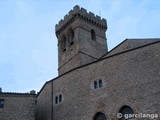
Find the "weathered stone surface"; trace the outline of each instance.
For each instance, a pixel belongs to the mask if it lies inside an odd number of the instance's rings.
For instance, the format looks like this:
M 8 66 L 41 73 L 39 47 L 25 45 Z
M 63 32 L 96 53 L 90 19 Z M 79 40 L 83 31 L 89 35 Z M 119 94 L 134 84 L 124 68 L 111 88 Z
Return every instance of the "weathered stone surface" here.
M 105 19 L 102 19 L 98 16 L 96 16 L 92 13 L 87 13 L 87 11 L 83 8 L 80 9 L 79 6 L 75 6 L 72 12 L 69 13 L 69 15 L 65 15 L 64 20 L 60 20 L 59 25 L 56 25 L 56 33 L 58 40 L 58 55 L 59 63 L 58 67 L 59 75 L 60 75 L 70 70 L 75 68 L 97 60 L 98 59 L 108 51 L 107 48 L 106 37 L 105 32 L 107 29 L 107 24 Z M 70 29 L 72 29 L 74 34 L 73 40 L 74 44 L 70 46 L 68 34 L 70 33 Z M 61 47 L 64 43 L 62 40 L 65 35 L 66 41 L 66 48 L 64 52 Z M 92 40 L 94 36 L 95 40 Z M 93 32 L 94 35 L 92 35 L 92 30 Z
M 34 94 L 28 94 L 12 93 L 0 93 L 0 99 L 4 99 L 4 107 L 2 108 L 0 108 L 0 120 L 35 120 L 36 103 L 36 95 Z
M 126 40 L 119 45 L 114 49 L 108 52 L 107 51 L 105 31 L 106 31 L 107 27 L 105 28 L 106 24 L 106 20 L 99 17 L 90 12 L 88 14 L 85 9 L 78 6 L 76 6 L 63 18 L 56 27 L 58 42 L 59 76 L 45 83 L 45 84 L 37 95 L 29 94 L 0 93 L 0 99 L 5 99 L 4 108 L 0 108 L 0 120 L 34 120 L 36 117 L 36 120 L 94 120 L 94 116 L 98 113 L 102 113 L 106 116 L 107 120 L 118 120 L 117 115 L 121 108 L 126 105 L 130 107 L 135 114 L 157 114 L 160 118 L 160 51 L 160 39 L 139 39 L 137 42 L 137 39 Z M 63 53 L 60 46 L 61 44 L 61 35 L 67 35 L 71 27 L 74 32 L 74 43 L 72 46 L 68 41 L 66 49 Z M 94 30 L 96 34 L 96 41 L 92 41 L 91 30 Z M 102 79 L 102 85 L 95 90 L 95 81 L 99 82 Z M 138 120 L 148 120 L 151 118 L 138 118 Z M 75 17 L 80 13 L 79 19 Z M 98 27 L 97 23 L 103 25 Z M 159 118 L 152 118 L 155 120 L 159 120 Z
M 67 33 L 67 29 L 72 26 L 75 32 L 75 42 L 73 46 L 69 47 L 67 46 L 65 53 L 60 52 L 60 46 L 58 50 L 59 52 L 59 76 L 53 80 L 46 84 L 39 94 L 37 100 L 39 100 L 43 103 L 39 104 L 45 108 L 45 106 L 50 106 L 53 102 L 52 112 L 48 112 L 52 117 L 52 119 L 44 117 L 48 120 L 92 120 L 95 115 L 100 112 L 105 114 L 106 118 L 110 120 L 118 120 L 117 115 L 121 108 L 121 107 L 126 105 L 133 109 L 134 114 L 139 114 L 141 113 L 146 114 L 156 114 L 160 116 L 160 87 L 159 89 L 160 81 L 159 82 L 160 74 L 160 39 L 132 39 L 126 40 L 110 52 L 100 50 L 100 47 L 103 46 L 102 48 L 106 48 L 106 44 L 103 38 L 105 38 L 105 31 L 78 19 L 75 19 L 68 27 L 66 26 L 63 30 L 63 34 Z M 92 28 L 96 31 L 98 41 L 92 42 L 90 37 Z M 102 80 L 104 86 L 96 90 L 94 87 L 94 81 Z M 62 103 L 55 104 L 56 99 L 55 99 L 57 95 L 62 95 Z M 52 91 L 50 98 L 53 101 L 49 102 L 45 102 L 49 96 L 44 95 L 49 94 L 48 91 Z M 93 18 L 96 16 L 91 13 L 89 17 Z M 93 56 L 101 59 L 96 60 L 90 56 Z M 59 36 L 61 33 L 57 36 L 60 43 L 60 39 L 61 40 Z M 150 118 L 138 118 L 141 120 Z M 65 20 L 60 23 L 60 25 L 63 24 Z M 73 10 L 79 10 L 77 7 Z M 155 118 L 153 119 L 157 120 L 160 118 Z M 40 120 L 45 120 L 43 119 L 37 119 Z M 88 57 L 87 55 L 83 53 L 87 53 Z M 41 111 L 43 109 L 38 109 Z M 72 14 L 73 11 L 69 14 Z M 74 27 L 76 26 L 80 28 Z

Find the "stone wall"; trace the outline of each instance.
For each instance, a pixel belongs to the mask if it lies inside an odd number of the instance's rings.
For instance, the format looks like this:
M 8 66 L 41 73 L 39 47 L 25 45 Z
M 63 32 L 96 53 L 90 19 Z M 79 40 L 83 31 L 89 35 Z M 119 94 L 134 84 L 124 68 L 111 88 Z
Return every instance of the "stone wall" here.
M 53 104 L 53 116 L 53 120 L 92 120 L 94 115 L 98 112 L 102 112 L 106 115 L 108 119 L 113 120 L 118 120 L 116 116 L 118 112 L 123 105 L 127 105 L 131 107 L 134 111 L 134 113 L 141 113 L 148 114 L 155 113 L 160 115 L 160 91 L 159 86 L 160 84 L 159 79 L 160 75 L 159 71 L 160 67 L 160 53 L 159 48 L 160 42 L 152 45 L 147 46 L 114 56 L 106 58 L 100 61 L 83 67 L 70 72 L 60 77 L 53 81 L 53 103 L 55 99 L 55 95 L 62 94 L 62 102 L 59 104 Z M 103 82 L 103 87 L 98 89 L 94 89 L 94 82 L 100 80 L 100 78 Z
M 52 93 L 53 95 L 52 90 L 52 82 L 47 82 L 43 87 L 39 94 L 38 93 L 37 99 L 37 103 L 36 116 L 36 120 L 52 120 L 52 110 L 53 106 Z
M 4 104 L 3 108 L 0 108 L 0 120 L 35 120 L 36 103 L 36 95 L 34 94 L 28 94 L 12 93 L 0 93 L 0 99 L 3 100 L 4 100 Z

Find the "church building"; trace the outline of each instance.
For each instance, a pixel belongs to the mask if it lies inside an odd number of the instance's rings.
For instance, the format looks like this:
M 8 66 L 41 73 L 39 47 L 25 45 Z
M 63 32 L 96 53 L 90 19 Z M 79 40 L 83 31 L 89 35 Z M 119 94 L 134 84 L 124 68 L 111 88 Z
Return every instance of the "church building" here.
M 152 119 L 156 120 L 160 120 L 160 44 L 160 38 L 134 39 L 127 39 L 108 52 L 106 35 L 107 25 L 106 19 L 97 16 L 83 8 L 76 5 L 69 13 L 65 15 L 63 19 L 55 26 L 55 30 L 58 42 L 58 77 L 46 82 L 36 96 L 34 90 L 27 94 L 19 93 L 8 93 L 0 91 L 0 120 L 148 120 Z

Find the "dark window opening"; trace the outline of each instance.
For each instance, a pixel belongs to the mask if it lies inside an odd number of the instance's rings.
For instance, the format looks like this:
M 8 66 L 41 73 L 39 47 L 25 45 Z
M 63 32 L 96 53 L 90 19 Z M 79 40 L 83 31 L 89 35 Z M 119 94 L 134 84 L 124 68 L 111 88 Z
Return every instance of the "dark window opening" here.
M 59 95 L 59 102 L 62 102 L 62 95 Z
M 96 35 L 94 30 L 92 28 L 91 33 L 91 39 L 95 41 L 96 39 Z
M 104 113 L 98 112 L 98 114 L 97 112 L 93 118 L 93 120 L 107 120 L 107 119 Z
M 72 42 L 70 42 L 71 47 L 74 43 L 73 40 Z
M 55 104 L 58 104 L 62 102 L 62 95 L 60 94 L 61 95 L 57 95 L 55 98 Z
M 63 49 L 63 52 L 67 51 L 66 50 L 66 49 L 67 48 Z
M 61 41 L 61 47 L 62 51 L 66 51 L 66 36 L 64 34 Z
M 122 115 L 122 118 L 118 119 L 121 120 L 127 120 L 135 118 L 131 116 L 131 117 L 126 119 L 125 116 L 125 114 L 132 114 L 133 115 L 134 114 L 133 109 L 128 106 L 124 106 L 120 109 L 119 113 L 123 114 Z
M 0 99 L 0 108 L 3 108 L 4 106 L 4 99 Z
M 68 42 L 70 45 L 71 47 L 74 43 L 74 31 L 71 29 L 70 28 L 68 35 Z
M 103 87 L 103 81 L 100 79 L 99 81 L 95 81 L 94 84 L 94 89 L 97 89 Z
M 103 87 L 103 85 L 102 80 L 99 80 L 99 87 Z
M 59 103 L 58 102 L 58 97 L 56 96 L 55 100 L 55 104 Z
M 94 88 L 97 89 L 98 88 L 98 84 L 96 80 L 94 83 Z

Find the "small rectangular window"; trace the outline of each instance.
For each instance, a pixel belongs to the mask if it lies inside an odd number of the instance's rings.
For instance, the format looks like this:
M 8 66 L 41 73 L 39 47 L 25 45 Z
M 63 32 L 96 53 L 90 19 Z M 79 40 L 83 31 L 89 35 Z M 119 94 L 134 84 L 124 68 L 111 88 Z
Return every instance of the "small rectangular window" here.
M 3 108 L 4 106 L 4 99 L 0 99 L 0 108 Z

